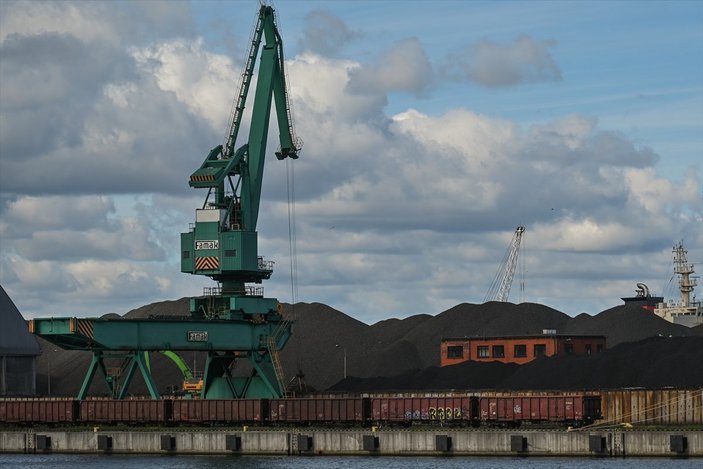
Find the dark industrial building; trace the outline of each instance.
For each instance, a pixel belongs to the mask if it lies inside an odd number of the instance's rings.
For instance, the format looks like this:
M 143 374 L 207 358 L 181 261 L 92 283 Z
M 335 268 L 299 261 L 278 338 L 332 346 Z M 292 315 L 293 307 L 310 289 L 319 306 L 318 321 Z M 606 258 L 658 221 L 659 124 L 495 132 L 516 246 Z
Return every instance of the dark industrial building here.
M 40 353 L 40 348 L 34 336 L 29 332 L 27 324 L 15 305 L 2 287 L 0 285 L 0 396 L 27 396 L 36 394 L 36 358 Z

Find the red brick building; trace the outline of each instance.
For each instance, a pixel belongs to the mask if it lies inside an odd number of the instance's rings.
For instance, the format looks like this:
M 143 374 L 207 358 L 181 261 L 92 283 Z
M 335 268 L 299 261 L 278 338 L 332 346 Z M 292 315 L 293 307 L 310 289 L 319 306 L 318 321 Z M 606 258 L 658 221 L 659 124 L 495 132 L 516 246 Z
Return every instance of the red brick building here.
M 600 352 L 606 348 L 606 337 L 600 336 L 568 335 L 551 333 L 539 335 L 469 338 L 447 338 L 441 340 L 441 366 L 453 365 L 470 360 L 483 362 L 496 361 L 521 364 L 529 362 L 540 356 L 569 355 L 588 355 Z

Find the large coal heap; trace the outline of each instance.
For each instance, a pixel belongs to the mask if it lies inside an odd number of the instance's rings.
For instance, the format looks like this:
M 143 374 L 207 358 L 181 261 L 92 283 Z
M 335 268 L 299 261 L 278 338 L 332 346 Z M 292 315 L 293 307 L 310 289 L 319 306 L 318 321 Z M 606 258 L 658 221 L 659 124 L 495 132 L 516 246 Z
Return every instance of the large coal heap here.
M 413 390 L 421 391 L 476 390 L 552 390 L 613 389 L 629 387 L 656 389 L 669 387 L 676 388 L 695 388 L 703 386 L 703 337 L 655 337 L 636 342 L 624 343 L 604 352 L 590 356 L 543 357 L 521 366 L 515 364 L 468 362 L 446 367 L 431 367 L 390 377 L 361 378 L 346 378 L 330 388 L 332 392 L 384 392 Z
M 703 327 L 689 328 L 672 324 L 633 304 L 614 307 L 593 316 L 582 314 L 575 318 L 543 305 L 528 303 L 519 304 L 491 302 L 484 304 L 461 304 L 434 316 L 423 314 L 401 319 L 391 319 L 368 325 L 319 302 L 283 306 L 295 321 L 292 337 L 281 355 L 288 381 L 301 369 L 309 386 L 318 390 L 332 389 L 337 391 L 480 389 L 560 389 L 604 387 L 667 387 L 693 383 L 697 386 L 703 385 L 703 379 L 690 368 L 700 368 L 701 341 L 685 342 L 679 338 L 703 336 Z M 521 366 L 492 363 L 467 363 L 439 369 L 439 347 L 441 338 L 539 334 L 544 329 L 553 329 L 565 334 L 605 335 L 608 342 L 608 350 L 590 358 L 569 357 L 544 359 Z M 51 371 L 51 392 L 56 395 L 77 395 L 90 359 L 90 353 L 59 350 L 40 339 L 41 350 L 52 351 L 37 358 L 37 391 L 45 394 L 47 387 L 47 371 Z M 166 315 L 188 315 L 188 298 L 156 303 L 127 312 L 124 318 L 143 318 Z M 175 364 L 160 354 L 152 354 L 152 368 L 155 381 L 161 391 L 172 385 L 181 385 L 182 377 Z M 202 371 L 205 355 L 188 352 L 182 357 L 193 367 Z M 134 393 L 147 394 L 143 381 L 137 372 L 131 388 Z M 107 393 L 97 376 L 89 393 L 97 395 Z M 668 339 L 646 341 L 634 349 L 619 345 L 660 336 Z M 345 354 L 348 379 L 343 380 Z M 696 366 L 689 365 L 697 355 Z

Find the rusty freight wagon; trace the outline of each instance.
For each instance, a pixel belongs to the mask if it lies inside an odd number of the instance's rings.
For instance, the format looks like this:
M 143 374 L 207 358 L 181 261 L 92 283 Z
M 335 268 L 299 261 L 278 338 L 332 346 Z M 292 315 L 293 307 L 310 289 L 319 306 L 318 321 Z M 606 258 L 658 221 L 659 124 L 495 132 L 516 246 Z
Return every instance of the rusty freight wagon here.
M 79 411 L 77 401 L 71 400 L 60 400 L 54 399 L 50 400 L 36 399 L 12 399 L 8 400 L 0 400 L 0 422 L 7 423 L 30 424 L 39 422 L 50 424 L 69 424 L 76 421 Z
M 480 398 L 480 421 L 486 423 L 499 423 L 517 425 L 528 422 L 537 423 L 543 422 L 556 423 L 567 423 L 577 425 L 587 424 L 600 418 L 600 398 L 596 396 L 584 395 L 534 395 L 530 396 L 496 396 Z
M 177 423 L 221 424 L 232 423 L 260 423 L 267 413 L 267 407 L 268 401 L 259 399 L 219 399 L 215 400 L 205 399 L 174 399 L 172 403 L 172 422 Z
M 160 424 L 168 422 L 171 418 L 172 400 L 99 400 L 95 400 L 85 400 L 79 402 L 80 410 L 79 421 L 89 423 L 123 423 L 146 424 L 158 423 Z
M 363 424 L 367 421 L 369 403 L 368 399 L 360 398 L 286 398 L 269 400 L 269 407 L 268 422 L 273 424 L 280 423 L 290 424 L 327 423 L 354 424 Z
M 371 398 L 371 420 L 375 423 L 403 423 L 407 424 L 418 423 L 441 423 L 445 422 L 460 423 L 468 423 L 474 421 L 477 415 L 477 408 L 478 398 L 471 396 L 463 397 L 385 397 Z

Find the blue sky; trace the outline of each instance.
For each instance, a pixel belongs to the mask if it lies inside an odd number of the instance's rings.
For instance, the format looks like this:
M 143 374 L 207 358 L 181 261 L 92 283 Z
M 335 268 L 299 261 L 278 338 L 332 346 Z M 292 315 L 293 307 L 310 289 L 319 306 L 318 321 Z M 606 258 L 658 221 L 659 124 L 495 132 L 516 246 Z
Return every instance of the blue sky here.
M 366 322 L 421 313 L 436 314 L 460 302 L 481 303 L 517 224 L 525 225 L 524 292 L 514 287 L 510 300 L 540 302 L 569 314 L 598 313 L 634 293 L 635 282 L 646 282 L 654 293 L 671 295 L 671 245 L 683 238 L 692 262 L 703 263 L 703 3 L 695 1 L 641 2 L 275 1 L 284 44 L 295 120 L 305 147 L 296 165 L 298 300 L 325 303 Z M 230 107 L 259 2 L 255 1 L 32 2 L 3 1 L 0 12 L 0 282 L 25 316 L 94 316 L 199 293 L 209 282 L 179 272 L 177 234 L 185 231 L 204 195 L 187 187 L 187 177 L 225 134 Z M 267 164 L 259 229 L 260 251 L 278 265 L 266 294 L 291 302 L 284 166 L 272 158 Z

